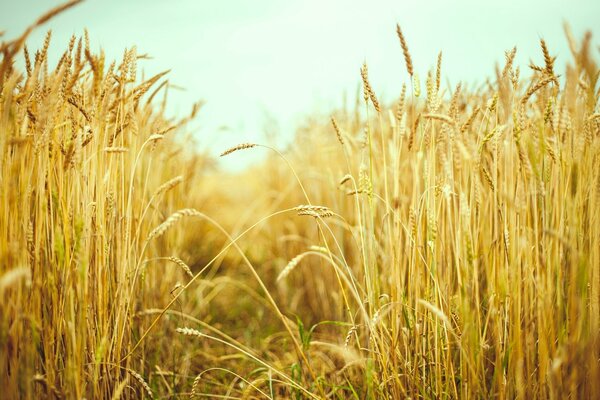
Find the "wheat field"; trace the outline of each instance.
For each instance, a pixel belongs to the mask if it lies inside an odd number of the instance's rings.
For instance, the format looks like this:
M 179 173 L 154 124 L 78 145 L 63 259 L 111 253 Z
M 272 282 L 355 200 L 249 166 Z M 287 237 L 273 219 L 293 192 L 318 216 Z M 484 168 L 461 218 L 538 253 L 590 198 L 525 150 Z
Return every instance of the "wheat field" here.
M 240 172 L 222 171 L 212 156 L 195 150 L 188 126 L 202 105 L 193 104 L 188 116 L 173 120 L 166 111 L 168 74 L 143 77 L 136 68 L 141 56 L 133 46 L 116 62 L 90 49 L 88 33 L 64 43 L 53 43 L 49 32 L 41 49 L 27 49 L 28 33 L 77 1 L 47 12 L 19 38 L 0 38 L 0 304 L 0 386 L 3 398 L 125 399 L 144 398 L 290 399 L 592 399 L 600 397 L 600 122 L 598 49 L 589 33 L 579 41 L 564 27 L 571 52 L 567 65 L 556 64 L 554 52 L 543 39 L 526 72 L 515 66 L 516 48 L 505 51 L 505 60 L 480 87 L 447 87 L 442 83 L 443 53 L 429 71 L 415 71 L 406 34 L 397 26 L 398 52 L 407 66 L 397 77 L 406 83 L 393 104 L 381 103 L 370 83 L 367 63 L 359 69 L 362 88 L 354 106 L 305 119 L 290 147 L 278 148 L 261 143 L 231 143 L 221 157 L 237 157 L 242 152 L 263 152 L 264 159 Z M 65 49 L 56 66 L 47 61 L 49 46 Z

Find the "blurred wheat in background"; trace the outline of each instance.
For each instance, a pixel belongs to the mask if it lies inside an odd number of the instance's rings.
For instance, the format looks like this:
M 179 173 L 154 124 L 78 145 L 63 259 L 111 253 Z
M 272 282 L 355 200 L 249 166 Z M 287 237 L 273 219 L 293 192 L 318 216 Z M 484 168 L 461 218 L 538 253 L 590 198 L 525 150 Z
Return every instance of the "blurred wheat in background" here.
M 52 43 L 50 31 L 41 49 L 26 48 L 28 32 L 77 1 L 51 11 L 20 37 L 0 44 L 0 385 L 6 398 L 329 398 L 333 399 L 470 398 L 597 398 L 600 394 L 600 125 L 597 50 L 589 33 L 578 43 L 564 25 L 572 56 L 565 69 L 542 38 L 527 72 L 513 66 L 517 48 L 508 49 L 494 77 L 478 88 L 442 85 L 443 53 L 429 71 L 414 71 L 407 35 L 397 26 L 398 50 L 407 67 L 398 77 L 407 82 L 395 104 L 381 102 L 370 83 L 367 63 L 359 69 L 363 87 L 354 108 L 334 111 L 330 120 L 308 117 L 290 148 L 284 150 L 258 143 L 233 144 L 221 156 L 236 157 L 239 152 L 267 151 L 265 160 L 238 173 L 220 172 L 210 156 L 195 151 L 187 127 L 201 105 L 194 105 L 188 117 L 173 120 L 165 114 L 168 74 L 142 77 L 136 63 L 145 56 L 130 48 L 114 63 L 90 49 L 87 33 L 66 43 Z M 51 65 L 46 54 L 50 45 L 66 48 L 57 65 Z

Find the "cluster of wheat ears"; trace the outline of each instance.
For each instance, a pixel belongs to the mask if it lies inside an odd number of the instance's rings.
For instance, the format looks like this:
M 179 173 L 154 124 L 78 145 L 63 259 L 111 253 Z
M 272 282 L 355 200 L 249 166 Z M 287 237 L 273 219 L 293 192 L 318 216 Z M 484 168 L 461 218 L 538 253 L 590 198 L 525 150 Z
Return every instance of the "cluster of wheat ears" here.
M 393 106 L 380 102 L 370 82 L 366 63 L 360 70 L 364 90 L 357 98 L 355 109 L 336 111 L 330 122 L 311 117 L 298 130 L 296 141 L 285 151 L 254 143 L 240 144 L 222 153 L 231 158 L 239 151 L 267 151 L 266 160 L 238 174 L 219 172 L 209 156 L 195 152 L 184 132 L 200 106 L 195 104 L 189 117 L 177 121 L 164 116 L 169 84 L 163 73 L 144 79 L 135 65 L 146 56 L 127 48 L 121 61 L 108 63 L 103 53 L 90 50 L 88 37 L 73 37 L 54 69 L 48 64 L 49 32 L 41 49 L 32 54 L 24 43 L 30 31 L 76 1 L 46 13 L 18 39 L 0 43 L 0 387 L 7 398 L 320 398 L 343 399 L 459 398 L 593 398 L 600 395 L 600 161 L 599 72 L 590 33 L 578 44 L 565 29 L 573 58 L 561 75 L 544 39 L 527 72 L 515 67 L 516 49 L 507 51 L 493 78 L 477 89 L 442 88 L 442 53 L 421 86 L 403 31 L 398 26 L 399 56 L 405 58 L 407 83 Z

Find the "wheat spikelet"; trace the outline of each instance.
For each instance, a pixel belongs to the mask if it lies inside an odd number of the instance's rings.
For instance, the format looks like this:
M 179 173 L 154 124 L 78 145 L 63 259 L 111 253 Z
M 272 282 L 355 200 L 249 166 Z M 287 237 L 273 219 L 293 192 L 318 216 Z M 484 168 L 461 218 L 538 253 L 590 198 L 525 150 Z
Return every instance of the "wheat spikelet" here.
M 48 30 L 45 37 L 42 49 L 40 53 L 39 62 L 39 64 L 44 64 L 47 60 L 47 55 L 52 35 L 52 31 Z M 47 76 L 47 71 L 45 71 L 44 75 Z
M 325 206 L 311 205 L 299 205 L 293 209 L 299 212 L 308 211 L 325 211 L 329 210 L 329 208 Z
M 584 78 L 579 78 L 578 83 L 579 86 L 584 92 L 588 90 L 590 86 L 589 83 L 584 80 Z
M 185 216 L 202 216 L 202 214 L 194 209 L 183 209 L 174 213 L 170 216 L 164 222 L 158 226 L 151 232 L 146 240 L 148 241 L 163 234 L 172 226 Z
M 368 77 L 368 69 L 366 61 L 361 68 L 361 76 L 363 84 L 364 98 L 365 100 L 370 99 L 375 109 L 379 114 L 380 110 L 380 105 L 376 96 L 370 84 Z
M 159 141 L 157 140 L 162 140 L 164 137 L 164 135 L 159 133 L 155 133 L 157 134 L 153 134 L 148 137 L 147 141 L 152 142 Z
M 476 107 L 470 115 L 465 123 L 461 126 L 460 131 L 462 133 L 464 133 L 468 129 L 475 119 L 480 109 L 479 107 Z
M 342 135 L 342 134 L 335 118 L 335 117 L 332 116 L 331 119 L 332 126 L 333 126 L 336 133 L 337 138 L 341 145 L 344 145 L 344 141 Z
M 431 113 L 435 113 L 440 106 L 440 102 L 438 97 L 438 93 L 435 87 L 435 83 L 434 83 L 432 74 L 429 72 L 426 79 L 426 102 L 427 108 Z
M 428 119 L 432 119 L 447 123 L 449 125 L 453 126 L 455 125 L 455 121 L 449 116 L 443 114 L 427 113 L 428 114 L 423 114 L 422 117 Z
M 367 165 L 361 164 L 359 171 L 359 178 L 358 193 L 365 193 L 370 197 L 373 193 L 373 187 L 372 182 L 367 169 Z
M 513 62 L 515 58 L 517 50 L 517 49 L 518 48 L 514 47 L 510 51 L 506 51 L 505 54 L 505 65 L 502 72 L 502 78 L 506 78 L 506 77 L 508 73 L 512 68 Z
M 402 87 L 400 98 L 397 106 L 395 115 L 396 117 L 397 122 L 400 123 L 402 119 L 402 117 L 404 113 L 405 100 L 406 92 L 406 84 L 403 84 Z
M 586 146 L 588 146 L 592 143 L 593 137 L 592 127 L 592 123 L 590 120 L 586 120 L 583 125 L 583 135 Z
M 172 262 L 179 266 L 190 278 L 193 278 L 194 276 L 188 265 L 183 261 L 179 258 L 175 256 L 171 256 L 167 258 L 167 259 Z
M 436 70 L 436 91 L 439 91 L 441 82 L 441 74 L 442 56 L 442 52 L 440 51 L 438 55 L 437 65 Z
M 415 120 L 413 124 L 413 126 L 410 132 L 410 134 L 408 144 L 408 149 L 411 150 L 414 144 L 415 139 L 418 127 L 420 122 L 421 114 L 419 114 Z
M 111 215 L 114 213 L 116 206 L 115 196 L 113 192 L 109 191 L 106 195 L 105 201 L 106 207 L 106 213 L 107 215 Z
M 514 71 L 512 71 L 511 76 L 511 80 L 512 88 L 513 92 L 517 92 L 519 86 L 520 72 L 520 67 L 516 67 Z
M 358 329 L 357 326 L 353 325 L 348 331 L 345 337 L 344 343 L 344 347 L 347 348 L 348 348 L 352 338 L 354 334 L 357 330 Z
M 198 394 L 198 387 L 200 383 L 201 378 L 201 374 L 198 374 L 195 378 L 192 385 L 192 389 L 190 395 L 190 399 L 195 398 Z
M 461 192 L 459 196 L 460 214 L 464 219 L 466 223 L 469 223 L 471 218 L 471 210 L 470 208 L 465 194 Z
M 525 104 L 521 102 L 519 109 L 515 112 L 513 112 L 513 135 L 517 143 L 521 142 L 520 141 L 521 133 L 525 131 L 526 127 L 525 110 Z
M 497 126 L 484 136 L 480 144 L 479 149 L 479 156 L 481 157 L 483 150 L 488 142 L 492 140 L 495 136 L 504 130 L 505 126 L 501 125 Z
M 454 92 L 451 98 L 449 106 L 449 113 L 452 119 L 457 120 L 458 116 L 458 102 L 462 86 L 460 82 L 456 87 Z
M 278 282 L 287 277 L 298 264 L 307 254 L 308 253 L 301 253 L 290 260 L 288 263 L 280 273 L 277 278 L 276 281 Z
M 249 143 L 243 143 L 238 145 L 237 145 L 226 150 L 220 154 L 220 157 L 222 157 L 230 154 L 239 150 L 248 149 L 253 148 L 257 146 L 257 144 Z
M 499 95 L 499 93 L 498 92 L 494 92 L 494 94 L 489 104 L 488 111 L 489 114 L 493 114 L 496 111 L 498 103 Z
M 423 145 L 423 149 L 428 149 L 431 142 L 432 130 L 433 129 L 424 129 L 422 141 Z
M 132 369 L 127 369 L 128 372 L 140 383 L 144 390 L 152 400 L 153 396 L 154 398 L 152 391 L 150 387 L 141 375 L 135 371 L 131 370 Z
M 427 212 L 427 223 L 430 235 L 430 239 L 433 243 L 436 240 L 438 231 L 437 228 L 437 224 L 434 212 L 428 209 Z
M 324 218 L 333 216 L 333 212 L 329 208 L 324 206 L 308 205 L 301 205 L 294 208 L 297 212 L 298 215 L 305 215 Z
M 30 268 L 26 267 L 17 267 L 9 270 L 3 274 L 0 278 L 0 295 L 3 295 L 6 289 L 21 280 L 29 281 L 31 278 L 31 273 Z
M 536 72 L 543 73 L 545 70 L 541 67 L 537 65 L 532 62 L 530 62 L 528 66 L 530 69 Z
M 77 39 L 75 35 L 73 34 L 70 39 L 69 42 L 67 53 L 71 54 L 73 50 Z
M 26 244 L 30 263 L 33 263 L 35 256 L 34 230 L 33 220 L 29 219 L 26 232 Z
M 544 58 L 545 64 L 545 71 L 548 75 L 553 76 L 554 76 L 554 72 L 553 67 L 554 59 L 550 56 L 546 43 L 544 39 L 540 39 L 540 43 L 542 50 Z
M 71 95 L 67 100 L 70 104 L 74 106 L 84 117 L 89 124 L 91 121 L 91 117 L 83 105 L 81 99 L 81 95 Z
M 105 147 L 104 150 L 104 152 L 109 153 L 124 153 L 129 151 L 130 150 L 126 147 Z
M 371 329 L 377 325 L 380 321 L 382 316 L 383 316 L 383 312 L 387 305 L 388 304 L 385 304 L 378 309 L 376 311 L 371 319 L 370 323 Z
M 177 127 L 177 125 L 171 125 L 164 128 L 162 129 L 157 132 L 156 133 L 156 134 L 164 136 L 166 134 L 176 129 Z
M 495 186 L 492 178 L 489 172 L 486 168 L 482 167 L 481 169 L 486 181 L 490 187 L 492 191 L 495 191 Z
M 137 77 L 137 50 L 136 46 L 133 46 L 130 50 L 128 55 L 130 60 L 130 74 L 129 81 L 134 82 L 136 81 Z
M 417 98 L 419 98 L 421 94 L 420 80 L 419 75 L 418 73 L 415 73 L 413 77 L 413 82 L 414 96 Z
M 512 73 L 511 78 L 513 88 L 513 92 L 514 90 L 516 92 L 518 87 L 520 75 L 520 68 L 518 65 Z
M 152 196 L 157 196 L 170 190 L 182 182 L 183 182 L 183 176 L 179 175 L 169 180 L 163 184 L 156 190 L 154 195 Z
M 529 159 L 525 152 L 521 143 L 517 142 L 518 154 L 519 159 L 521 163 L 521 165 L 525 173 L 528 177 L 532 175 L 533 173 L 532 167 Z
M 90 52 L 90 48 L 89 33 L 87 29 L 88 28 L 84 28 L 84 51 L 89 52 Z
M 425 300 L 419 298 L 418 303 L 419 304 L 423 306 L 433 313 L 439 320 L 441 320 L 448 329 L 452 329 L 452 327 L 451 323 L 449 319 L 443 311 L 429 302 Z
M 409 212 L 409 223 L 411 239 L 416 242 L 417 236 L 417 220 L 416 222 L 417 216 L 415 210 L 411 208 Z
M 405 37 L 404 37 L 403 33 L 399 24 L 397 24 L 396 31 L 400 42 L 404 57 L 407 71 L 412 78 L 413 74 L 413 68 L 412 59 L 409 52 Z
M 28 49 L 26 45 L 25 44 L 23 48 L 25 64 L 26 68 L 27 76 L 30 77 L 32 73 L 32 68 L 29 54 Z
M 551 82 L 556 82 L 556 77 L 552 76 L 549 76 L 537 82 L 535 85 L 531 86 L 521 100 L 521 104 L 525 104 L 533 94 Z
M 350 174 L 346 174 L 339 182 L 340 187 L 352 179 L 352 176 Z
M 360 71 L 363 84 L 363 98 L 365 102 L 367 102 L 370 96 L 370 85 L 368 79 L 367 72 L 367 66 L 365 61 L 361 67 Z
M 203 337 L 203 334 L 199 331 L 195 329 L 186 327 L 182 327 L 184 328 L 176 328 L 176 332 L 177 332 L 184 335 L 189 336 Z
M 507 252 L 510 248 L 510 236 L 509 232 L 507 228 L 505 228 L 504 231 L 503 237 L 504 237 L 505 245 Z
M 556 152 L 553 145 L 547 137 L 544 141 L 544 147 L 546 151 L 547 151 L 551 158 L 554 163 L 557 163 L 558 159 Z
M 135 93 L 133 97 L 134 102 L 137 102 L 159 79 L 171 71 L 167 70 L 157 74 L 148 80 L 139 85 L 139 86 L 132 91 Z
M 164 139 L 167 133 L 177 128 L 174 124 L 165 128 L 159 130 L 155 133 L 151 135 L 148 139 L 149 142 L 152 142 L 151 151 L 153 151 L 157 148 L 158 141 Z M 135 120 L 132 115 L 129 119 L 129 122 L 132 123 L 132 130 L 138 129 L 136 127 L 136 120 Z
M 81 61 L 82 47 L 83 43 L 82 42 L 82 38 L 80 37 L 77 41 L 77 45 L 75 51 L 74 57 L 75 65 L 75 69 L 76 71 L 79 67 L 80 69 Z
M 320 211 L 306 210 L 308 211 L 299 212 L 298 215 L 311 216 L 315 218 L 323 218 L 332 217 L 334 214 L 330 211 Z
M 328 254 L 331 252 L 326 248 L 321 246 L 311 245 L 310 247 L 309 245 L 309 250 L 318 252 Z

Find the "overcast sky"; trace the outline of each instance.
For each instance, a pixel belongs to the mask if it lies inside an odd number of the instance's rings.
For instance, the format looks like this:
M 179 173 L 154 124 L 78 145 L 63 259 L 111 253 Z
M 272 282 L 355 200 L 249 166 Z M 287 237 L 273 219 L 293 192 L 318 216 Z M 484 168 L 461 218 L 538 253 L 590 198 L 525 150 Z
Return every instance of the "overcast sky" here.
M 208 101 L 195 124 L 199 141 L 217 151 L 238 142 L 264 140 L 264 126 L 277 127 L 281 145 L 293 137 L 294 128 L 305 115 L 317 111 L 326 116 L 331 109 L 340 105 L 345 92 L 353 98 L 360 78 L 359 70 L 363 60 L 367 61 L 373 88 L 384 100 L 390 100 L 399 94 L 402 83 L 408 81 L 395 31 L 395 23 L 401 23 L 418 72 L 424 79 L 427 69 L 435 64 L 438 51 L 443 50 L 443 83 L 481 82 L 493 74 L 494 63 L 503 61 L 504 50 L 518 46 L 517 62 L 524 66 L 532 59 L 540 63 L 539 37 L 545 39 L 561 70 L 569 55 L 562 28 L 562 21 L 569 22 L 577 38 L 600 21 L 600 0 L 491 1 L 477 0 L 432 1 L 266 0 L 89 0 L 59 16 L 33 34 L 28 42 L 31 49 L 39 46 L 47 29 L 53 29 L 54 56 L 63 50 L 72 34 L 80 35 L 87 26 L 93 48 L 104 48 L 109 59 L 120 58 L 125 47 L 137 45 L 139 53 L 149 53 L 153 58 L 139 66 L 149 75 L 171 68 L 170 81 L 187 89 L 171 96 L 170 112 L 184 114 L 198 98 Z M 46 0 L 0 0 L 0 30 L 7 30 L 5 37 L 14 37 L 46 10 L 61 2 Z

